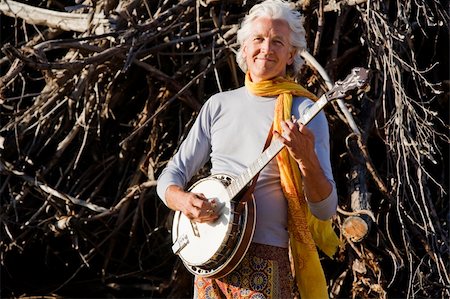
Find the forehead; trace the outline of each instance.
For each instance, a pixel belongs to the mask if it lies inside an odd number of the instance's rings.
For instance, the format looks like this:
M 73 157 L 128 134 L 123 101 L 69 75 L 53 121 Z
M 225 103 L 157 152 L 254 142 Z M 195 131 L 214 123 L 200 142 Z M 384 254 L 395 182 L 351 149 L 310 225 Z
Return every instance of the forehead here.
M 252 35 L 261 35 L 261 34 L 265 35 L 278 36 L 286 38 L 289 38 L 290 28 L 286 20 L 280 19 L 275 19 L 268 17 L 262 16 L 264 17 L 258 17 L 253 20 L 252 25 Z

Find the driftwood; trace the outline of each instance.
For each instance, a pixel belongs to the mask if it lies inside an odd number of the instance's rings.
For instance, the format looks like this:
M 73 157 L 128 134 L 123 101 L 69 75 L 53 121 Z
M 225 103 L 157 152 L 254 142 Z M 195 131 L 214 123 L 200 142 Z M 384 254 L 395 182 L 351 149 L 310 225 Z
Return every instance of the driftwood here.
M 84 32 L 89 31 L 92 27 L 96 28 L 94 33 L 101 34 L 107 32 L 106 28 L 109 28 L 110 22 L 101 14 L 94 14 L 90 13 L 82 14 L 78 14 L 62 12 L 58 12 L 29 5 L 14 1 L 9 0 L 0 2 L 0 11 L 5 15 L 26 20 L 28 24 L 45 26 L 51 28 L 67 31 Z
M 235 61 L 236 33 L 240 19 L 256 1 L 163 1 L 113 0 L 63 2 L 59 1 L 32 1 L 26 2 L 0 0 L 0 12 L 2 20 L 0 70 L 0 250 L 2 296 L 119 297 L 160 297 L 183 298 L 192 296 L 192 278 L 171 251 L 171 213 L 156 196 L 155 189 L 158 175 L 182 142 L 202 105 L 211 94 L 240 86 L 244 78 Z M 335 260 L 323 259 L 332 298 L 366 298 L 407 297 L 446 298 L 450 296 L 448 225 L 448 83 L 446 75 L 448 68 L 447 38 L 449 31 L 448 10 L 438 1 L 327 1 L 291 1 L 305 16 L 308 51 L 303 53 L 306 64 L 297 80 L 319 96 L 356 66 L 372 68 L 371 92 L 347 101 L 340 101 L 326 108 L 331 138 L 331 156 L 339 197 L 339 208 L 333 223 L 343 242 Z M 207 164 L 198 176 L 208 172 Z

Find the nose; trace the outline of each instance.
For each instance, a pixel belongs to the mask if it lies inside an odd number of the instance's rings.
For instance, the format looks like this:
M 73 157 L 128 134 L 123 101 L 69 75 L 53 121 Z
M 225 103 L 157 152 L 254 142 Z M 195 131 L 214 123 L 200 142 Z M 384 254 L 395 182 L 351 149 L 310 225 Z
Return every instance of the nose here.
M 261 44 L 261 52 L 266 53 L 270 53 L 271 51 L 271 43 L 269 39 L 264 39 L 264 40 Z

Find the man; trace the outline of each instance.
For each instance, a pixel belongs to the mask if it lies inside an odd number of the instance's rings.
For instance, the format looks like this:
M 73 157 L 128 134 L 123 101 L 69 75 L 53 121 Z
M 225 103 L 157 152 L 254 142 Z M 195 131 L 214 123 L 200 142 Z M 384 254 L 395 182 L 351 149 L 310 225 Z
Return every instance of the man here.
M 337 195 L 329 158 L 329 135 L 326 117 L 321 111 L 306 127 L 295 122 L 314 102 L 315 96 L 288 79 L 299 71 L 303 62 L 299 54 L 306 45 L 301 15 L 282 0 L 267 0 L 253 7 L 243 21 L 238 32 L 239 51 L 237 55 L 238 64 L 246 74 L 245 86 L 237 89 L 216 94 L 204 104 L 194 125 L 179 150 L 160 175 L 157 188 L 159 196 L 170 209 L 180 211 L 194 222 L 213 222 L 220 216 L 214 212 L 214 204 L 202 195 L 186 192 L 186 185 L 201 167 L 210 159 L 212 164 L 211 173 L 226 173 L 236 177 L 258 157 L 263 149 L 268 133 L 273 123 L 273 138 L 278 138 L 286 147 L 260 172 L 253 195 L 256 201 L 256 227 L 251 246 L 239 266 L 225 277 L 218 279 L 195 277 L 195 296 L 201 298 L 292 298 L 294 291 L 289 259 L 289 249 L 294 260 L 296 285 L 302 298 L 321 298 L 328 297 L 326 282 L 319 260 L 316 245 L 331 257 L 339 243 L 328 219 L 334 215 L 337 207 Z

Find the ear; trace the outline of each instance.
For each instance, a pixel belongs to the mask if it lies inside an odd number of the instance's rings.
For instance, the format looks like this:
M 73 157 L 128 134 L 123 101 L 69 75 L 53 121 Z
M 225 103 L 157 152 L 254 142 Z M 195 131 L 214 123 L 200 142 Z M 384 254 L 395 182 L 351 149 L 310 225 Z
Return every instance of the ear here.
M 245 43 L 242 45 L 242 57 L 245 58 L 247 57 L 247 47 Z
M 287 62 L 288 66 L 289 65 L 293 64 L 295 55 L 296 55 L 297 50 L 296 49 L 292 49 L 289 53 L 289 58 Z

